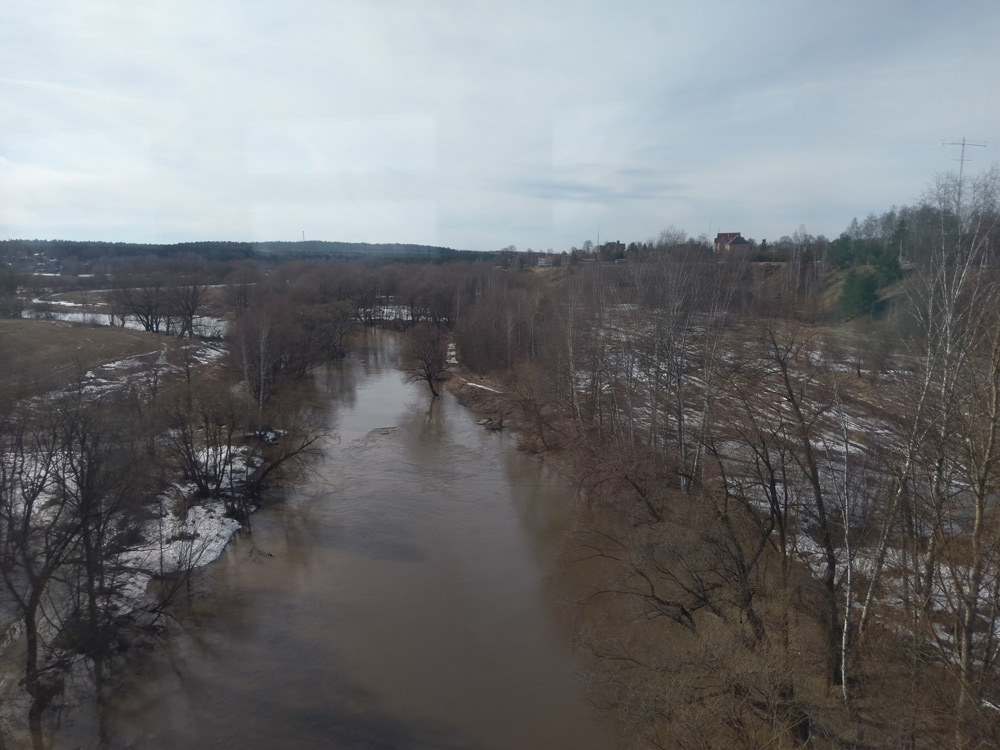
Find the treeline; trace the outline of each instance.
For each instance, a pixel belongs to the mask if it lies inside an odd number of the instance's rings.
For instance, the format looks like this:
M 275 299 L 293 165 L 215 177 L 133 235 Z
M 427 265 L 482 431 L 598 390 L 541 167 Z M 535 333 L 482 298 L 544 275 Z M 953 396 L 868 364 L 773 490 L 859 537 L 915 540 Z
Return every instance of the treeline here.
M 350 259 L 373 258 L 386 259 L 416 257 L 446 260 L 463 255 L 473 257 L 479 254 L 445 247 L 398 243 L 369 243 L 328 241 L 268 242 L 203 241 L 175 243 L 136 243 L 92 241 L 46 240 L 19 240 L 0 240 L 0 257 L 28 258 L 41 255 L 53 260 L 73 264 L 90 264 L 105 259 L 148 256 L 162 259 L 180 256 L 193 256 L 209 261 L 230 261 L 277 256 L 281 259 L 293 259 L 299 257 L 321 257 L 333 259 Z
M 196 256 L 209 261 L 233 261 L 255 257 L 253 243 L 214 241 L 164 244 L 154 243 L 128 243 L 124 242 L 14 239 L 0 241 L 0 257 L 26 259 L 41 256 L 62 263 L 81 265 L 91 264 L 102 259 L 149 256 L 162 259 L 179 256 Z
M 236 242 L 195 242 L 166 245 L 48 240 L 0 240 L 0 317 L 19 317 L 27 307 L 25 297 L 61 292 L 102 290 L 126 277 L 134 278 L 180 276 L 196 278 L 201 285 L 221 285 L 248 267 L 260 275 L 282 265 L 298 261 L 349 262 L 372 269 L 395 264 L 411 267 L 457 263 L 485 262 L 508 265 L 511 260 L 502 252 L 484 253 L 412 244 L 380 244 L 329 242 L 240 243 Z

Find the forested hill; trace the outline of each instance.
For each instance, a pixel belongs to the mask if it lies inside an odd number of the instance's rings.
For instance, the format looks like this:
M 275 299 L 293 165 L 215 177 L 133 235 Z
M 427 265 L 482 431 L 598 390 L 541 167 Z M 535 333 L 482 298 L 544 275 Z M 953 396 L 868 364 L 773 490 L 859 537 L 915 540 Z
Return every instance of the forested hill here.
M 0 257 L 9 256 L 43 254 L 49 257 L 72 258 L 85 262 L 111 256 L 151 256 L 168 257 L 178 255 L 195 255 L 208 259 L 224 261 L 263 256 L 299 257 L 306 256 L 344 259 L 368 257 L 435 260 L 477 254 L 444 247 L 410 244 L 378 244 L 320 241 L 282 242 L 245 242 L 211 241 L 165 244 L 53 240 L 2 240 L 0 244 Z

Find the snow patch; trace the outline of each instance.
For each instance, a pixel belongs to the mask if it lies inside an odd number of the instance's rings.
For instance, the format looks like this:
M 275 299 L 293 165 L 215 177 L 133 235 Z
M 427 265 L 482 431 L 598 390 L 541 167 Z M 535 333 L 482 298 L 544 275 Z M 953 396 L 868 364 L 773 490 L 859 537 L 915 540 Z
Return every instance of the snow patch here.
M 474 383 L 466 380 L 466 385 L 482 389 L 494 393 L 501 394 L 504 392 L 497 389 L 487 386 L 480 384 Z
M 223 502 L 213 502 L 208 504 L 191 507 L 182 519 L 165 510 L 159 517 L 147 522 L 142 528 L 143 537 L 151 541 L 126 552 L 124 563 L 140 574 L 147 574 L 145 581 L 138 580 L 143 576 L 137 576 L 136 587 L 141 586 L 140 597 L 144 594 L 149 577 L 168 575 L 187 569 L 204 566 L 218 558 L 240 525 L 236 520 L 226 516 Z

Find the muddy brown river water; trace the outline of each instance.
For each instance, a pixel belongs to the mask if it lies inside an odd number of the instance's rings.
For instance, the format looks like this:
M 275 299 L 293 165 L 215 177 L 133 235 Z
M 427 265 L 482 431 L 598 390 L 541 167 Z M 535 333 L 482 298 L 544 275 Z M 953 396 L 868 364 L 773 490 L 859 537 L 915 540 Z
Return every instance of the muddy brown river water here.
M 560 476 L 515 450 L 514 436 L 486 431 L 449 393 L 432 402 L 426 386 L 404 383 L 396 367 L 397 338 L 375 332 L 347 363 L 316 375 L 336 434 L 309 485 L 255 515 L 253 541 L 241 537 L 199 577 L 196 597 L 177 609 L 178 631 L 132 667 L 100 714 L 85 704 L 54 716 L 46 733 L 52 747 L 96 747 L 134 748 L 281 748 L 587 750 L 614 747 L 613 735 L 588 706 L 559 608 L 569 593 L 553 576 L 573 501 L 573 488 Z

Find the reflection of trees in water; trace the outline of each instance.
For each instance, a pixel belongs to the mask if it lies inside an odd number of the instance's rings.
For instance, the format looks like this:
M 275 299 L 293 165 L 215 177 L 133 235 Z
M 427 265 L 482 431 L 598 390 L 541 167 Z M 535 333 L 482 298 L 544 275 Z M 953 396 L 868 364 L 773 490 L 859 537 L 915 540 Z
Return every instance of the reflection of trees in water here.
M 377 694 L 351 679 L 351 667 L 343 652 L 350 644 L 332 643 L 325 632 L 330 623 L 315 611 L 314 602 L 277 579 L 288 577 L 288 559 L 283 550 L 279 576 L 263 588 L 250 582 L 256 575 L 270 573 L 241 554 L 225 564 L 228 580 L 205 578 L 212 592 L 185 601 L 177 610 L 179 633 L 136 661 L 129 679 L 109 702 L 106 715 L 96 720 L 107 726 L 110 737 L 117 746 L 168 747 L 239 746 L 251 748 L 290 746 L 312 747 L 321 736 L 323 746 L 386 748 L 466 748 L 448 729 L 428 721 L 409 721 L 384 710 Z M 316 549 L 307 529 L 298 523 L 305 560 L 310 561 Z M 285 516 L 272 530 L 271 540 L 298 524 Z M 289 553 L 300 535 L 293 532 Z M 146 717 L 136 723 L 131 717 Z
M 357 378 L 352 367 L 346 366 L 341 362 L 335 362 L 320 368 L 314 373 L 314 382 L 325 398 L 333 402 L 346 407 L 354 407 L 357 401 Z
M 510 485 L 511 502 L 539 563 L 550 566 L 566 544 L 573 517 L 573 496 L 575 491 L 568 479 L 537 459 L 517 452 L 509 442 L 508 448 L 502 451 L 504 469 Z
M 384 369 L 394 368 L 398 357 L 398 334 L 376 328 L 365 328 L 358 337 L 356 347 L 353 351 L 357 352 L 355 357 L 361 366 L 361 373 L 367 376 L 381 373 Z

